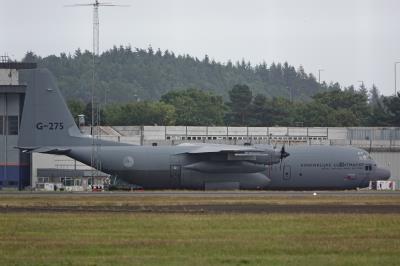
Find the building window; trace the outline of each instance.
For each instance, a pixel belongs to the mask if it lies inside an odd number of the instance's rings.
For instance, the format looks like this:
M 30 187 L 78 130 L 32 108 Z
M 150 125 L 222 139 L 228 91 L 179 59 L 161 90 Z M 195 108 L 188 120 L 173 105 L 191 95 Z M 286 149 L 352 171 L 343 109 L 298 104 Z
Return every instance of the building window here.
M 8 135 L 18 135 L 18 116 L 8 116 Z
M 47 177 L 39 177 L 38 179 L 38 183 L 49 183 L 49 178 Z
M 74 182 L 72 178 L 70 177 L 66 177 L 62 179 L 61 179 L 64 186 L 73 186 L 74 184 Z
M 3 131 L 4 127 L 4 120 L 3 116 L 0 116 L 0 135 L 3 135 L 4 133 L 4 129 Z

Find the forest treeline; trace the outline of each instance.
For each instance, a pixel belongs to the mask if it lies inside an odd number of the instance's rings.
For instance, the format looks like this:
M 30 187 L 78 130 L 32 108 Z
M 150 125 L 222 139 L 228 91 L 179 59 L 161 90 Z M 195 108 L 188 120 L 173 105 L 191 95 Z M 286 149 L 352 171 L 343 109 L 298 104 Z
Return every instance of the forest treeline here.
M 175 125 L 198 126 L 290 126 L 324 127 L 371 126 L 400 126 L 400 95 L 387 97 L 380 95 L 375 86 L 369 92 L 362 86 L 358 91 L 351 87 L 343 90 L 337 89 L 315 94 L 309 102 L 299 102 L 280 97 L 269 98 L 262 94 L 256 94 L 246 85 L 238 84 L 228 91 L 229 99 L 225 102 L 222 97 L 211 92 L 207 92 L 197 89 L 178 90 L 169 92 L 163 95 L 159 101 L 137 101 L 108 105 L 99 112 L 102 125 Z M 71 111 L 76 118 L 78 114 L 83 114 L 87 117 L 91 118 L 91 104 L 78 100 L 70 100 L 68 103 Z
M 96 72 L 96 95 L 99 101 L 108 103 L 119 102 L 127 102 L 138 99 L 147 100 L 158 100 L 169 91 L 193 88 L 213 92 L 227 100 L 229 90 L 236 84 L 247 84 L 256 93 L 260 93 L 270 98 L 275 97 L 293 98 L 300 101 L 310 99 L 310 97 L 319 92 L 340 87 L 339 84 L 319 84 L 314 75 L 306 73 L 302 66 L 297 69 L 287 63 L 272 63 L 268 65 L 263 63 L 254 66 L 244 60 L 236 62 L 221 63 L 211 59 L 206 55 L 201 59 L 187 55 L 176 55 L 170 51 L 154 50 L 150 47 L 146 49 L 134 49 L 120 46 L 104 52 L 95 60 Z M 93 56 L 91 52 L 77 49 L 73 55 L 62 53 L 58 56 L 52 55 L 43 58 L 31 52 L 27 53 L 22 61 L 29 62 L 37 62 L 39 67 L 46 67 L 55 75 L 58 81 L 59 87 L 66 99 L 74 99 L 78 98 L 88 102 L 91 98 L 93 79 Z
M 188 55 L 176 55 L 168 50 L 163 52 L 159 48 L 156 52 L 150 47 L 146 49 L 133 49 L 129 47 L 114 47 L 96 58 L 96 77 L 95 90 L 96 100 L 100 109 L 100 120 L 103 125 L 167 125 L 218 126 L 222 125 L 239 126 L 400 126 L 400 96 L 382 96 L 374 85 L 370 90 L 362 85 L 357 89 L 352 86 L 343 89 L 338 83 L 319 83 L 312 74 L 306 74 L 301 66 L 297 69 L 287 63 L 273 63 L 269 65 L 265 63 L 254 66 L 244 60 L 235 63 L 229 62 L 223 64 L 211 59 L 206 55 L 202 60 Z M 27 53 L 23 61 L 28 62 L 37 62 L 40 67 L 46 67 L 54 74 L 74 116 L 84 113 L 88 125 L 91 120 L 91 107 L 90 103 L 93 80 L 93 57 L 90 52 L 77 49 L 73 55 L 62 54 L 48 56 L 43 58 L 31 52 Z

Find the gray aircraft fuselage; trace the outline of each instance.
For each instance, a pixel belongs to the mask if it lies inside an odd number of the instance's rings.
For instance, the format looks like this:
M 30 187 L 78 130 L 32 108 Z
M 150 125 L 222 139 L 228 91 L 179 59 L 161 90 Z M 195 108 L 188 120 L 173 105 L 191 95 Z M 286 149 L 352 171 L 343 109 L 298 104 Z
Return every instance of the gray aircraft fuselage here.
M 365 150 L 352 147 L 318 146 L 295 146 L 286 148 L 291 155 L 284 159 L 282 165 L 273 165 L 269 167 L 266 173 L 270 178 L 272 182 L 267 187 L 273 189 L 351 189 L 367 187 L 370 181 L 381 180 L 385 180 L 390 177 L 390 173 L 387 169 L 378 168 L 376 163 Z
M 129 183 L 152 189 L 205 189 L 208 184 L 216 184 L 220 188 L 229 188 L 235 184 L 241 189 L 352 189 L 366 187 L 370 181 L 388 179 L 390 175 L 389 171 L 379 168 L 366 151 L 357 148 L 349 147 L 319 146 L 291 146 L 286 149 L 291 154 L 280 163 L 269 165 L 249 162 L 245 162 L 241 165 L 230 165 L 223 161 L 219 161 L 206 155 L 202 155 L 198 157 L 188 156 L 185 152 L 192 150 L 194 146 L 104 146 L 99 149 L 98 155 L 103 171 L 117 176 Z M 91 147 L 77 147 L 71 150 L 69 156 L 90 165 Z M 197 163 L 197 168 L 192 166 Z
M 369 181 L 386 179 L 390 178 L 390 172 L 377 167 L 366 151 L 350 147 L 316 146 L 299 146 L 287 147 L 288 155 L 283 148 L 280 152 L 267 145 L 244 146 L 207 144 L 168 146 L 138 146 L 101 140 L 95 140 L 81 134 L 57 86 L 53 76 L 47 69 L 37 69 L 26 72 L 28 87 L 21 122 L 18 147 L 25 152 L 37 152 L 53 154 L 63 154 L 89 165 L 95 155 L 96 163 L 102 171 L 117 177 L 129 183 L 151 189 L 353 189 L 367 186 Z

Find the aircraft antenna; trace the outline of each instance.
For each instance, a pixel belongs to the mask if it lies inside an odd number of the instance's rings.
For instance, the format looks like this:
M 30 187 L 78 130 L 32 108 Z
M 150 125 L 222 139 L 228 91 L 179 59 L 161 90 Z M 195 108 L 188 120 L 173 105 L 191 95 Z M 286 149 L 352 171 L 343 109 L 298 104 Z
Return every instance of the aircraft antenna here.
M 100 115 L 100 101 L 96 104 L 95 90 L 96 86 L 96 60 L 99 56 L 99 17 L 98 12 L 100 6 L 105 7 L 127 7 L 130 5 L 120 5 L 114 4 L 110 2 L 100 2 L 96 0 L 91 3 L 79 4 L 65 5 L 65 7 L 71 7 L 92 6 L 93 8 L 93 63 L 92 83 L 91 100 L 91 127 L 92 141 L 91 164 L 92 172 L 91 176 L 92 180 L 92 187 L 94 183 L 94 179 L 95 175 L 99 176 L 98 175 L 101 168 L 101 161 L 98 155 L 100 147 L 100 140 L 101 129 L 99 128 L 101 124 Z

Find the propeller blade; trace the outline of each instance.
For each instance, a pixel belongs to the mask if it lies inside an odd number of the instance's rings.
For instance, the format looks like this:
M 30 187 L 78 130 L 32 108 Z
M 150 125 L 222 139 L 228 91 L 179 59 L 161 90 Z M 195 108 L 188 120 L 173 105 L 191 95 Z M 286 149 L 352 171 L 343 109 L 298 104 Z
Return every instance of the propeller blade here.
M 69 7 L 86 6 L 113 6 L 124 7 L 128 7 L 131 5 L 122 5 L 114 4 L 111 2 L 101 2 L 95 1 L 94 3 L 82 4 L 76 4 L 68 5 L 64 5 L 64 7 Z
M 285 146 L 283 145 L 281 149 L 281 153 L 280 157 L 281 155 L 281 160 L 284 158 L 288 157 L 290 154 L 285 151 Z
M 280 170 L 281 168 L 282 162 L 284 158 L 288 157 L 290 154 L 285 151 L 285 146 L 283 145 L 280 152 Z
M 72 5 L 64 5 L 64 7 L 70 7 L 85 6 L 94 6 L 94 4 L 74 4 Z
M 123 5 L 109 4 L 99 3 L 98 6 L 108 6 L 123 7 L 128 7 L 131 5 Z

